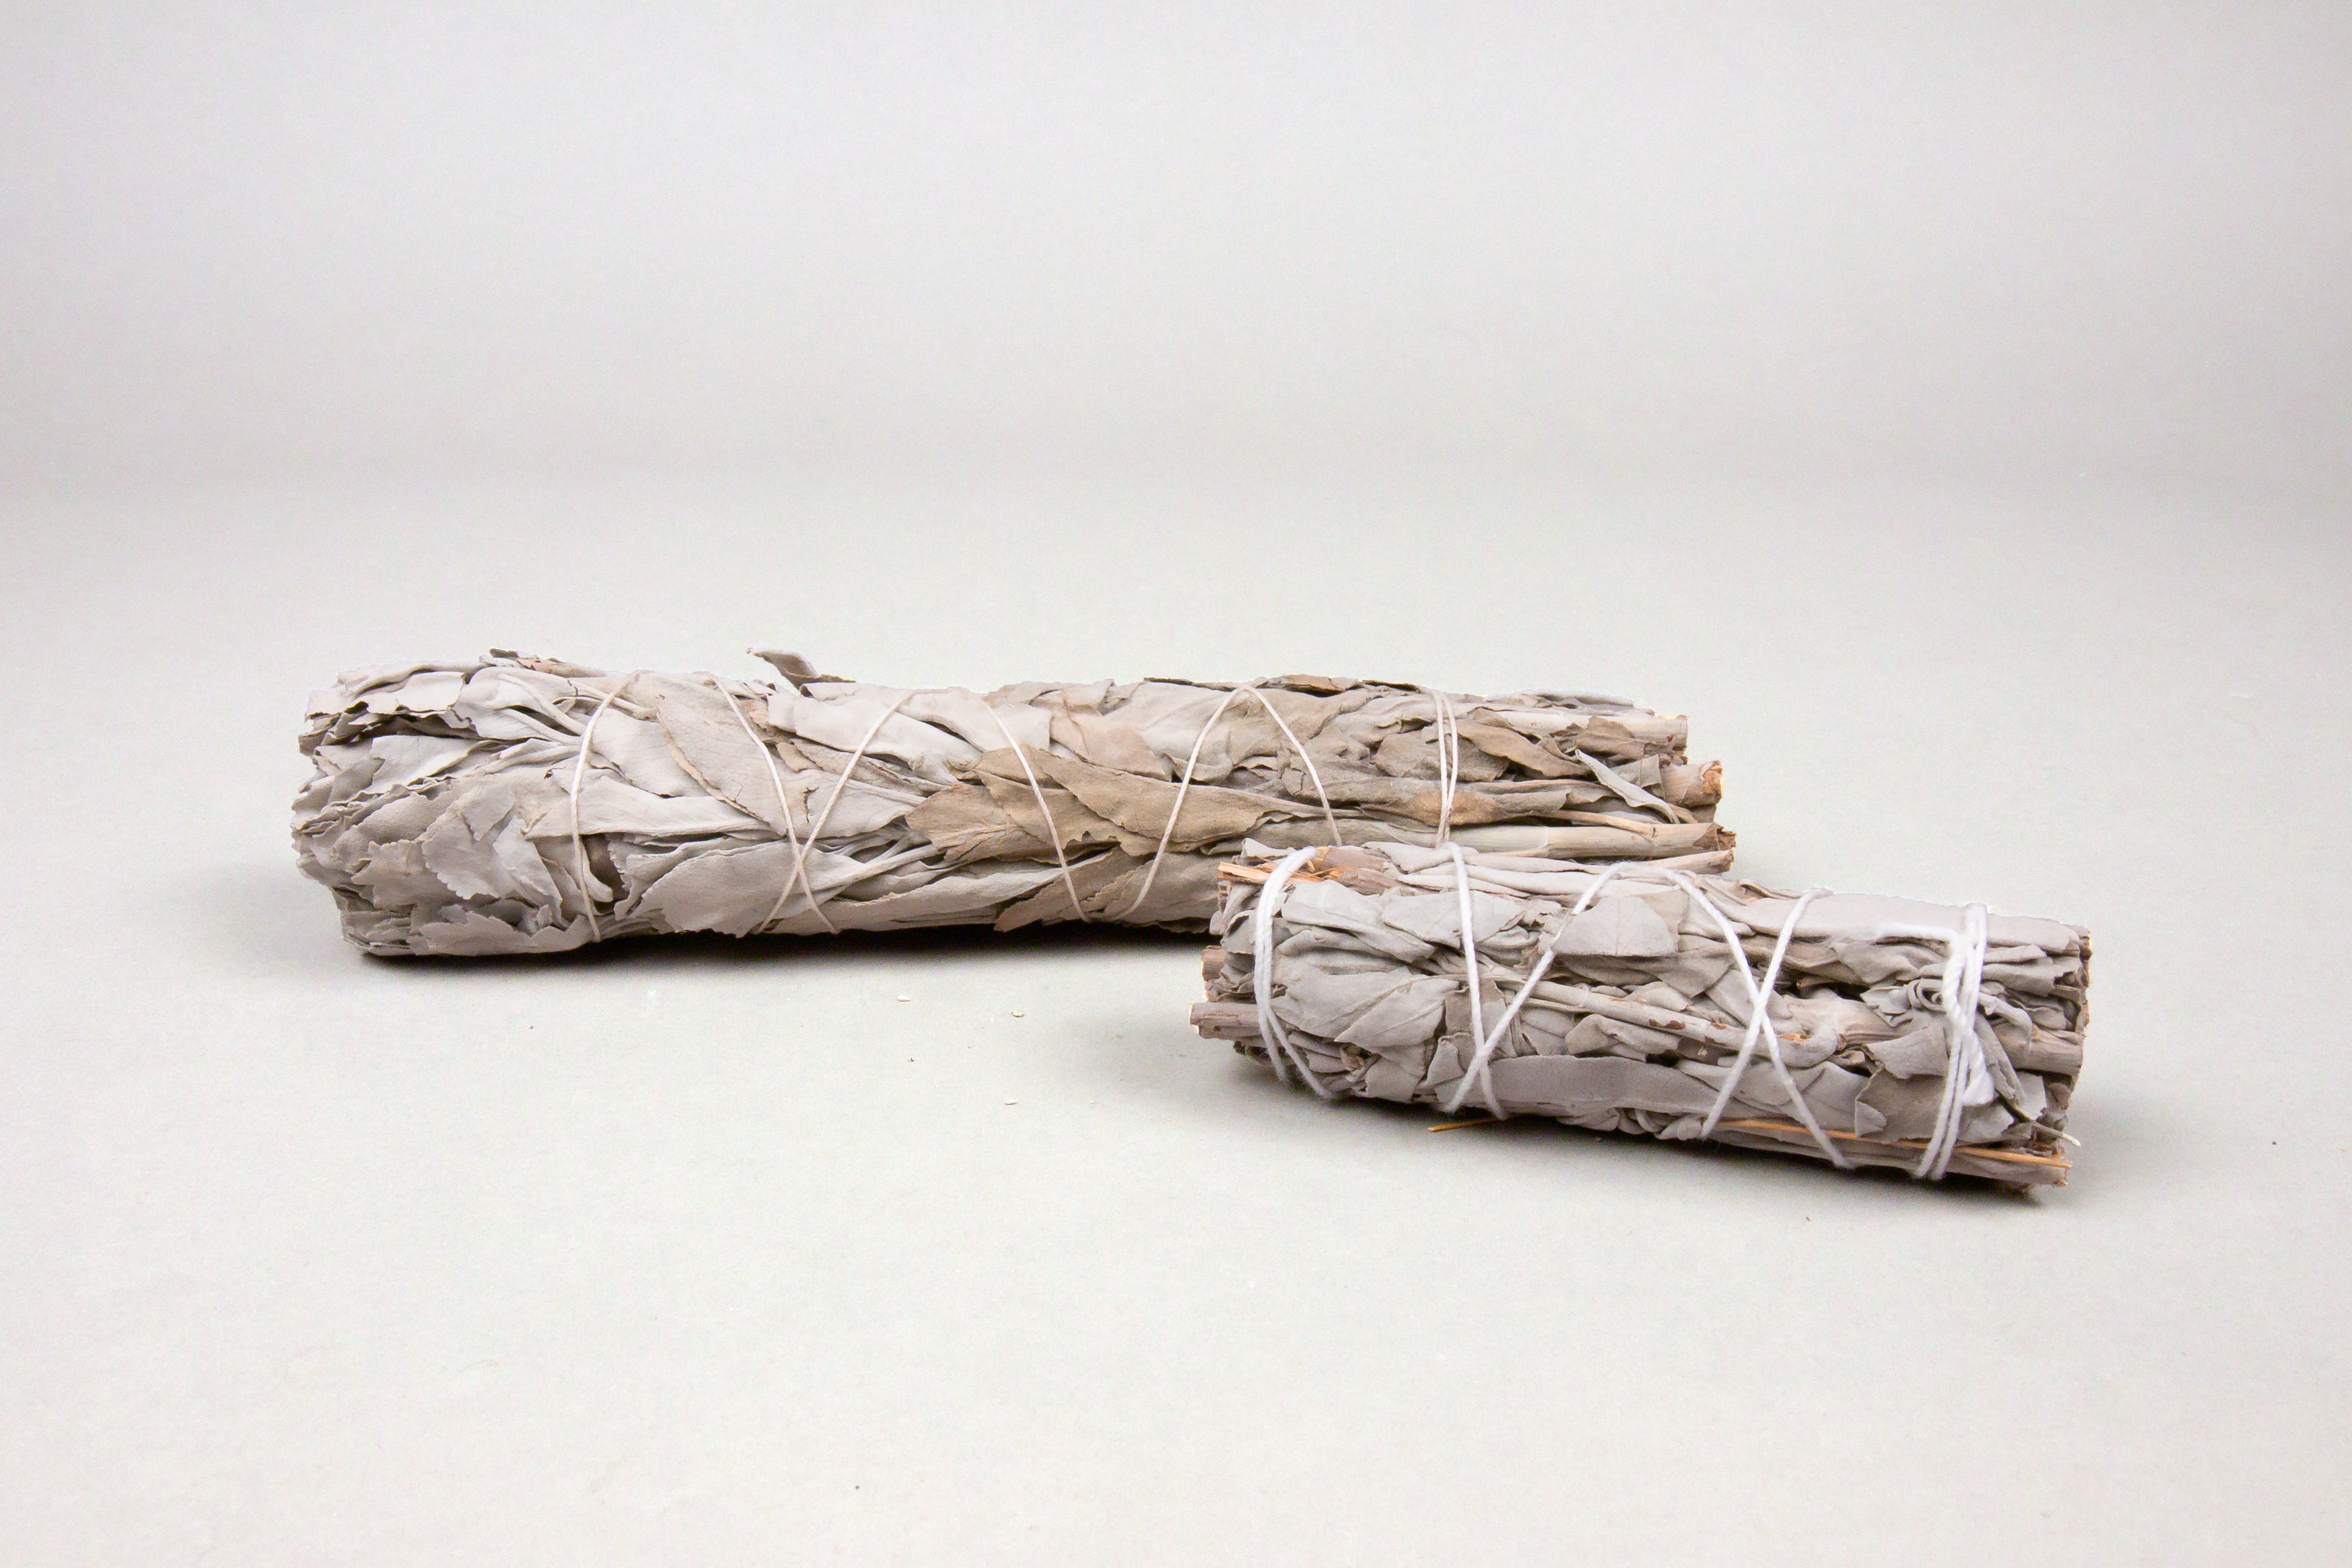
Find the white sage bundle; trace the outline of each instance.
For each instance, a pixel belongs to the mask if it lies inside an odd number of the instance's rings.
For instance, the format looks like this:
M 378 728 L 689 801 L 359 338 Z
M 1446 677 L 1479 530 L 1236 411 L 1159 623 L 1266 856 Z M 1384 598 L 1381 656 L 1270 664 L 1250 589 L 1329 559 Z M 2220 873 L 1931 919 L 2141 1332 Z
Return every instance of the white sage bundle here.
M 1543 692 L 1480 699 L 1382 683 L 1290 677 L 1236 687 L 1171 680 L 1019 685 L 991 693 L 881 686 L 822 676 L 793 655 L 763 653 L 784 679 L 773 685 L 703 675 L 604 672 L 500 652 L 471 664 L 397 665 L 351 674 L 314 700 L 301 743 L 317 770 L 297 799 L 294 837 L 304 871 L 334 891 L 348 938 L 371 953 L 462 955 L 553 951 L 632 933 L 802 933 L 1081 919 L 1201 927 L 1217 909 L 1217 864 L 1244 845 L 1350 844 L 1402 837 L 1592 859 L 1640 857 L 1720 870 L 1733 841 L 1713 820 L 1720 769 L 1687 762 L 1687 722 L 1603 697 Z
M 1549 1115 L 1581 1127 L 1795 1152 L 1844 1166 L 1893 1166 L 1929 1179 L 1958 1172 L 2017 1186 L 2063 1182 L 2069 1166 L 2060 1145 L 2086 1027 L 2088 933 L 2068 925 L 1879 896 L 1775 893 L 1730 878 L 1653 864 L 1579 865 L 1562 861 L 1397 843 L 1289 852 L 1258 844 L 1223 869 L 1226 889 L 1203 964 L 1210 1000 L 1192 1009 L 1193 1024 L 1328 1097 L 1361 1096 L 1500 1115 Z

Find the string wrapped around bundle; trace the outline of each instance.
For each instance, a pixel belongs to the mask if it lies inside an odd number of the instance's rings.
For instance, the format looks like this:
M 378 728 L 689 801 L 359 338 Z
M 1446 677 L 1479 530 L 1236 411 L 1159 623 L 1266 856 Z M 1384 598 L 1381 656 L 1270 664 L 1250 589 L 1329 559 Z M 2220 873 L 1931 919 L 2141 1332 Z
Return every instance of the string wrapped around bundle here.
M 1192 1023 L 1327 1098 L 1357 1096 L 1432 1105 L 1450 1114 L 1545 1115 L 1584 1128 L 1805 1154 L 1842 1166 L 1894 1166 L 1927 1179 L 1959 1173 L 2019 1186 L 2064 1181 L 2064 1121 L 2084 1054 L 2089 935 L 2074 925 L 1882 896 L 1773 892 L 1742 881 L 1663 864 L 1583 865 L 1555 859 L 1397 843 L 1318 850 L 1253 846 L 1221 871 L 1226 887 L 1203 964 L 1209 1000 L 1192 1009 Z
M 1687 721 L 1601 696 L 1547 692 L 1474 698 L 1389 683 L 1292 676 L 1237 686 L 1172 680 L 1017 685 L 992 692 L 884 686 L 821 675 L 794 655 L 766 653 L 779 682 L 594 669 L 499 651 L 474 663 L 402 664 L 350 674 L 314 699 L 301 743 L 316 771 L 297 798 L 294 839 L 303 871 L 333 890 L 348 939 L 374 955 L 551 952 L 630 934 L 709 931 L 740 935 L 1080 920 L 1202 927 L 1219 908 L 1218 863 L 1244 846 L 1347 845 L 1394 839 L 1721 870 L 1732 836 L 1714 822 L 1721 771 L 1686 758 Z

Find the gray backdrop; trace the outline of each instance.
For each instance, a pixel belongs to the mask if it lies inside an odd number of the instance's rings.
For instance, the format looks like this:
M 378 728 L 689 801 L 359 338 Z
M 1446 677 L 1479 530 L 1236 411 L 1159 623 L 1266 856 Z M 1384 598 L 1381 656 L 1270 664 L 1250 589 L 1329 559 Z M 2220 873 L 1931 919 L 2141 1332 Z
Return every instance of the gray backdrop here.
M 2352 13 L 2341 5 L 1559 6 L 580 7 L 9 6 L 0 17 L 0 465 L 12 744 L 0 780 L 0 1558 L 25 1563 L 1625 1560 L 1944 1563 L 2332 1559 L 2349 1549 L 2346 1336 L 2345 590 L 2352 580 Z M 1185 1027 L 1193 945 L 1116 933 L 631 947 L 551 963 L 399 965 L 352 956 L 284 841 L 302 698 L 341 667 L 501 644 L 602 664 L 752 672 L 751 644 L 906 684 L 1324 670 L 1493 689 L 1580 685 L 1691 714 L 1755 877 L 1990 902 L 2092 925 L 2099 954 L 2074 1184 L 2026 1201 L 1531 1126 L 1428 1134 L 1429 1117 L 1295 1095 Z

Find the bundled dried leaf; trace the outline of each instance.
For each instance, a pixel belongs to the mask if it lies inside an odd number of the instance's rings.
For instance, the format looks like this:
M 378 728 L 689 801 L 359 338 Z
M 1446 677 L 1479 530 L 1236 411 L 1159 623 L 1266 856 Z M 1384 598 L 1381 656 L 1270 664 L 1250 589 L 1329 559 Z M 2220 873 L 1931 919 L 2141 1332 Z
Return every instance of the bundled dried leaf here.
M 796 932 L 1093 919 L 1199 927 L 1218 907 L 1216 865 L 1249 841 L 1277 846 L 1450 836 L 1481 848 L 1725 865 L 1732 837 L 1713 821 L 1720 769 L 1687 762 L 1686 722 L 1602 697 L 1543 692 L 1493 698 L 1442 695 L 1402 685 L 1293 676 L 1241 688 L 1172 680 L 1019 685 L 994 692 L 887 687 L 822 676 L 793 655 L 764 654 L 784 678 L 775 685 L 699 675 L 608 673 L 500 652 L 474 663 L 396 665 L 352 673 L 314 700 L 301 744 L 318 771 L 296 800 L 295 842 L 305 872 L 334 890 L 348 938 L 372 953 L 464 955 L 562 950 L 607 936 L 665 931 Z
M 1195 1026 L 1324 1093 L 1555 1118 L 1582 1127 L 1683 1140 L 1701 1137 L 1933 1176 L 1950 1170 L 2018 1186 L 2063 1181 L 2068 1168 L 2060 1144 L 2086 1030 L 2088 933 L 2072 925 L 1877 896 L 1779 894 L 1739 881 L 1654 865 L 1582 866 L 1557 860 L 1393 844 L 1289 854 L 1258 844 L 1229 865 Z

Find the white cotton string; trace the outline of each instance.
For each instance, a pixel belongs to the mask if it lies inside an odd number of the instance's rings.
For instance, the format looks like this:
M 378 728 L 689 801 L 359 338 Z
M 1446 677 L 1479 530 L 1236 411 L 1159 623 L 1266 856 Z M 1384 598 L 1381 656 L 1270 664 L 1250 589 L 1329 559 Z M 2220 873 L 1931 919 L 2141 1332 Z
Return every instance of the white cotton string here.
M 1989 938 L 1989 910 L 1981 902 L 1965 905 L 1961 930 L 1946 937 L 1950 946 L 1940 988 L 1948 1045 L 1946 1080 L 1936 1123 L 1924 1153 L 1911 1173 L 1916 1177 L 1939 1180 L 1946 1175 L 1966 1120 L 1965 1095 L 1990 1071 L 1975 1025 Z
M 1476 1042 L 1473 1064 L 1483 1072 L 1488 1044 L 1484 1021 L 1473 897 L 1466 861 L 1459 845 L 1447 845 L 1455 870 L 1461 949 L 1465 956 L 1472 1040 Z M 1491 1114 L 1499 1119 L 1504 1113 L 1489 1082 L 1484 1085 L 1486 1103 Z M 1457 1110 L 1473 1076 L 1466 1071 L 1449 1110 Z
M 1196 769 L 1198 758 L 1212 727 L 1229 704 L 1249 687 L 1242 686 L 1230 689 L 1217 704 L 1196 736 L 1181 774 L 1172 809 L 1136 897 L 1118 917 L 1122 920 L 1131 917 L 1146 902 L 1181 817 L 1181 809 Z
M 829 931 L 835 929 L 824 915 L 807 877 L 806 865 L 807 856 L 815 846 L 855 768 L 884 724 L 913 693 L 908 690 L 893 699 L 876 718 L 841 768 L 821 813 L 813 821 L 807 839 L 799 846 L 791 879 L 786 883 L 786 894 L 796 882 L 807 894 L 812 907 Z
M 1668 870 L 1665 874 L 1686 892 L 1712 918 L 1729 948 L 1749 998 L 1751 1009 L 1748 1040 L 1743 1045 L 1742 1061 L 1759 1031 L 1773 1067 L 1791 1103 L 1794 1113 L 1831 1163 L 1842 1169 L 1850 1167 L 1845 1156 L 1820 1126 L 1782 1058 L 1778 1031 L 1769 1017 L 1769 992 L 1759 984 L 1736 929 L 1722 910 L 1685 873 Z M 1787 934 L 1795 925 L 1792 918 L 1784 928 L 1780 951 L 1785 951 Z M 1822 890 L 1812 890 L 1806 897 L 1813 896 Z M 1718 1095 L 1718 1109 L 1725 1097 Z
M 1326 819 L 1331 843 L 1337 845 L 1341 841 L 1339 825 L 1322 780 L 1309 753 L 1261 689 L 1246 687 L 1294 748 L 1305 768 L 1316 790 Z
M 1253 913 L 1254 992 L 1260 1034 L 1278 1080 L 1286 1083 L 1289 1077 L 1283 1060 L 1286 1053 L 1308 1086 L 1320 1097 L 1328 1100 L 1336 1097 L 1316 1076 L 1275 1015 L 1272 1004 L 1272 972 L 1274 958 L 1273 923 L 1280 894 L 1294 872 L 1318 851 L 1311 846 L 1289 852 L 1272 870 L 1261 888 Z
M 714 676 L 707 677 L 725 699 L 744 732 L 761 754 L 775 792 L 787 841 L 793 852 L 796 869 L 805 864 L 793 821 L 792 809 L 784 790 L 772 748 L 760 738 L 733 696 Z M 795 886 L 795 881 L 788 879 L 761 925 L 770 925 L 780 917 Z M 829 935 L 837 930 L 810 891 L 810 906 Z M 805 886 L 804 876 L 799 883 Z
M 1175 800 L 1136 897 L 1116 918 L 1123 921 L 1131 917 L 1146 903 L 1180 821 L 1183 804 L 1196 771 L 1199 756 L 1215 722 L 1234 699 L 1246 694 L 1255 695 L 1293 747 L 1297 748 L 1320 799 L 1334 845 L 1340 841 L 1337 821 L 1319 774 L 1303 745 L 1253 683 L 1227 690 L 1199 730 L 1180 777 Z
M 608 706 L 628 687 L 641 672 L 632 672 L 614 685 L 597 705 L 583 729 L 568 790 L 572 820 L 571 836 L 580 887 L 591 929 L 591 941 L 601 941 L 601 925 L 596 915 L 593 887 L 581 828 L 579 797 L 595 725 Z
M 1493 1030 L 1482 1036 L 1471 1063 L 1444 1110 L 1450 1115 L 1459 1112 L 1474 1082 L 1480 1084 L 1495 1114 L 1503 1115 L 1487 1074 L 1490 1059 L 1538 984 L 1548 972 L 1557 956 L 1549 944 Z M 1590 884 L 1569 913 L 1568 919 L 1574 919 L 1589 908 L 1601 890 L 1627 866 L 1622 862 L 1607 866 Z
M 1441 798 L 1439 817 L 1433 844 L 1445 844 L 1450 841 L 1453 810 L 1458 783 L 1460 761 L 1458 725 L 1454 719 L 1449 699 L 1442 693 L 1432 693 L 1435 706 Z
M 1062 879 L 1077 919 L 1083 923 L 1090 922 L 1074 882 L 1058 831 L 1058 828 L 1037 777 L 1026 757 L 1024 750 L 1015 739 L 999 711 L 983 702 L 983 706 L 996 724 L 1021 766 L 1042 813 Z
M 1699 1137 L 1709 1138 L 1730 1103 L 1769 1022 L 1763 1007 L 1759 1007 L 1751 1019 L 1731 1069 L 1702 1124 Z M 1786 917 L 1758 988 L 1768 1006 L 1775 987 L 1799 921 L 1808 904 L 1829 890 L 1816 886 L 1801 893 Z M 1774 1031 L 1774 1061 L 1779 1065 L 1777 1031 Z M 1791 1081 L 1784 1068 L 1781 1073 L 1784 1084 Z

